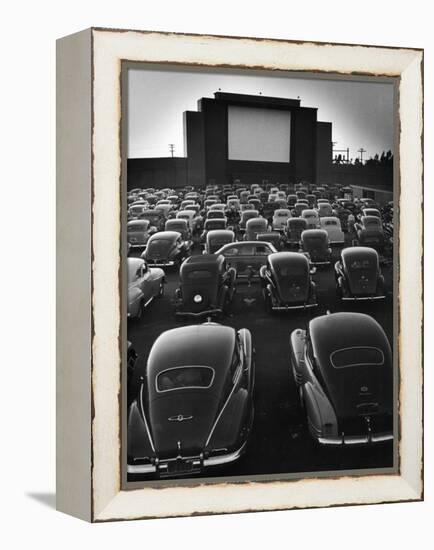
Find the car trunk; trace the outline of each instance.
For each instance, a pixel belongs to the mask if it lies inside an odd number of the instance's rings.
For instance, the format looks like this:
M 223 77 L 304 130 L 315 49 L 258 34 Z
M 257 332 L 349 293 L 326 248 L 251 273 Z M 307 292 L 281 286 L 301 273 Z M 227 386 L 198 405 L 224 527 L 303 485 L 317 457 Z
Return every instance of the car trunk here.
M 187 390 L 179 389 L 166 392 L 166 394 L 157 398 L 151 403 L 150 422 L 155 449 L 160 460 L 171 458 L 178 456 L 186 457 L 191 456 L 197 456 L 204 450 L 205 444 L 219 410 L 219 401 L 216 396 L 205 390 Z

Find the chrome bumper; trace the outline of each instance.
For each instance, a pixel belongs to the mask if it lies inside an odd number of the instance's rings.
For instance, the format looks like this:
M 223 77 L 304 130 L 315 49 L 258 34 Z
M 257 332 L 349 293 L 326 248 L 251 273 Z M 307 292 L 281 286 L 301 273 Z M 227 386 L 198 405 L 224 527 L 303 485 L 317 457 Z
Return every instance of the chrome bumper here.
M 245 449 L 247 442 L 244 442 L 242 446 L 233 452 L 212 457 L 206 458 L 205 459 L 200 456 L 194 457 L 178 457 L 159 462 L 158 461 L 154 464 L 138 464 L 140 465 L 127 464 L 127 473 L 132 474 L 145 474 L 160 473 L 164 476 L 167 475 L 168 463 L 178 460 L 185 460 L 191 463 L 192 467 L 192 474 L 203 468 L 223 465 L 231 463 L 239 459 L 242 455 Z M 178 474 L 174 473 L 173 475 L 175 476 Z M 183 475 L 181 472 L 179 475 Z
M 148 260 L 147 260 L 149 268 L 150 267 L 168 267 L 176 265 L 174 261 L 167 261 L 155 262 Z
M 343 433 L 342 436 L 324 437 L 318 437 L 317 439 L 320 444 L 325 445 L 334 446 L 357 445 L 363 445 L 379 443 L 390 441 L 394 439 L 393 432 L 385 432 L 384 433 L 360 435 L 361 436 L 345 436 Z
M 316 307 L 319 305 L 316 303 L 312 303 L 314 304 L 309 304 L 293 306 L 272 306 L 271 310 L 276 311 L 295 310 L 300 309 L 304 309 Z
M 221 308 L 213 308 L 215 309 L 204 310 L 206 311 L 196 313 L 192 312 L 188 312 L 178 311 L 175 314 L 175 316 L 180 317 L 187 317 L 198 318 L 205 317 L 211 315 L 222 314 L 223 312 Z
M 381 296 L 363 297 L 342 297 L 342 300 L 345 301 L 354 301 L 352 302 L 359 301 L 369 301 L 382 300 L 386 298 L 386 296 L 384 295 L 379 295 Z

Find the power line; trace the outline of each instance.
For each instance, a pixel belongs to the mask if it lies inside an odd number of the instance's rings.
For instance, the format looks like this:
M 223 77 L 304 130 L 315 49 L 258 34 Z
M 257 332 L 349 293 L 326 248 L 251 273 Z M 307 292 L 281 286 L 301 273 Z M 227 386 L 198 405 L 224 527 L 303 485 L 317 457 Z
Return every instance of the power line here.
M 172 159 L 174 156 L 175 145 L 171 143 L 170 145 L 169 143 L 169 150 L 171 154 Z

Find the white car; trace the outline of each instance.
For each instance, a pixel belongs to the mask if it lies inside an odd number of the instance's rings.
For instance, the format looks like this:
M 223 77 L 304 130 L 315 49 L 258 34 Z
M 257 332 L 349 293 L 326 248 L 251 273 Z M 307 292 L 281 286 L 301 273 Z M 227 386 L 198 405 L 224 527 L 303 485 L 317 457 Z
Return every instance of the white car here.
M 305 219 L 307 223 L 307 228 L 310 229 L 315 229 L 319 228 L 320 224 L 320 219 L 317 211 L 313 209 L 304 209 L 301 214 L 301 218 Z
M 127 262 L 128 288 L 128 297 L 127 312 L 128 318 L 141 318 L 145 308 L 156 297 L 162 296 L 164 292 L 165 274 L 163 270 L 159 268 L 149 268 L 146 262 L 140 258 L 134 258 L 128 257 Z
M 339 218 L 335 217 L 322 217 L 320 220 L 320 227 L 326 231 L 327 231 L 330 243 L 331 244 L 344 244 L 345 240 L 344 234 L 341 228 L 341 224 Z
M 278 209 L 274 211 L 274 213 L 272 222 L 272 226 L 273 230 L 283 231 L 285 229 L 287 222 L 288 219 L 291 218 L 291 213 L 289 209 Z

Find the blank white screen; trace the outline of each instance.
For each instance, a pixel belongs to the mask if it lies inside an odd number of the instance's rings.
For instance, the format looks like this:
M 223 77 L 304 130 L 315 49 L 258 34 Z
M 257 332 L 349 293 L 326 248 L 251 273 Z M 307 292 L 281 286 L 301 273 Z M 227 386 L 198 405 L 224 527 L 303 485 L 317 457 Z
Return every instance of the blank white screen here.
M 290 162 L 290 128 L 291 116 L 289 111 L 246 107 L 228 106 L 228 159 L 235 160 L 266 161 L 273 162 Z

